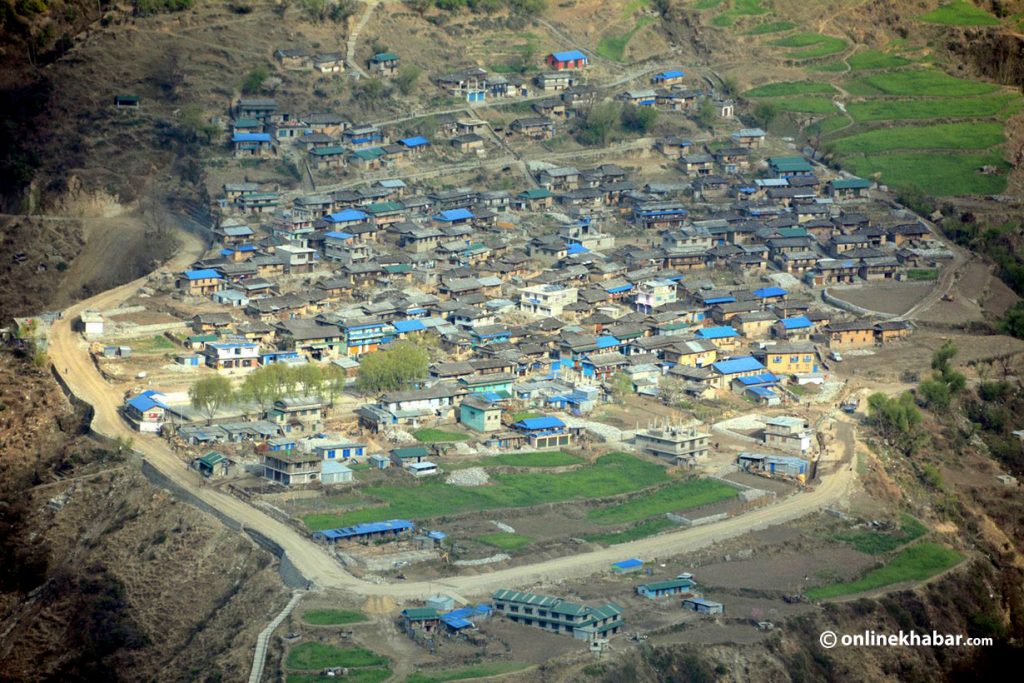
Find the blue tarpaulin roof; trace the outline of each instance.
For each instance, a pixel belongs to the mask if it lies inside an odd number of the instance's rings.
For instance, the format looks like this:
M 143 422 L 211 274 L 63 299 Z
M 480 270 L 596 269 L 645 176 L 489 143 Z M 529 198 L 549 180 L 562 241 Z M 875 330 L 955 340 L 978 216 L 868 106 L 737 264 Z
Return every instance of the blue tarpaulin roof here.
M 346 209 L 346 210 L 328 215 L 325 219 L 329 222 L 357 222 L 365 220 L 367 216 L 366 212 L 354 209 Z
M 313 533 L 314 538 L 322 538 L 330 540 L 334 540 L 372 534 L 387 531 L 395 531 L 410 530 L 414 528 L 414 524 L 407 520 L 389 520 L 385 521 L 366 523 L 344 528 L 330 529 Z
M 218 272 L 212 269 L 201 269 L 197 270 L 190 270 L 183 273 L 188 280 L 209 279 L 218 279 L 222 277 Z
M 568 246 L 567 253 L 569 255 L 576 255 L 589 252 L 589 250 L 581 244 L 577 243 L 573 243 Z
M 753 357 L 747 356 L 716 362 L 712 364 L 715 370 L 724 375 L 762 370 L 766 368 Z
M 781 322 L 785 330 L 802 329 L 807 328 L 812 326 L 811 321 L 805 316 L 798 316 L 796 317 L 788 318 L 781 320 Z
M 458 209 L 454 209 L 442 211 L 434 216 L 435 219 L 441 221 L 449 222 L 461 220 L 468 220 L 473 218 L 474 214 L 466 208 L 459 208 Z
M 344 240 L 350 239 L 354 235 L 341 231 L 330 231 L 325 234 L 325 236 L 330 238 Z
M 609 335 L 602 335 L 597 338 L 596 343 L 598 349 L 605 349 L 614 347 L 619 345 L 621 342 L 613 336 Z
M 528 430 L 537 430 L 558 428 L 565 426 L 564 422 L 556 417 L 548 416 L 543 417 L 527 418 L 516 423 L 516 426 Z
M 232 139 L 233 142 L 271 142 L 271 137 L 269 133 L 234 133 Z
M 410 148 L 428 145 L 430 144 L 429 140 L 425 137 L 421 136 L 416 136 L 414 137 L 406 138 L 399 141 L 402 145 Z
M 680 70 L 667 70 L 655 76 L 655 79 L 667 79 L 684 77 L 685 75 L 684 71 Z
M 754 295 L 760 298 L 765 298 L 783 296 L 787 294 L 786 290 L 779 287 L 764 287 L 766 288 L 761 288 L 754 291 Z
M 421 331 L 426 329 L 426 327 L 420 320 L 398 320 L 392 322 L 392 326 L 400 333 L 405 333 Z
M 156 397 L 162 395 L 152 390 L 148 390 L 129 400 L 127 404 L 140 412 L 144 412 L 154 407 L 167 408 L 165 404 Z
M 626 284 L 612 287 L 606 287 L 606 292 L 614 294 L 629 291 L 635 287 L 631 284 Z
M 714 297 L 705 299 L 704 303 L 709 305 L 725 303 L 731 303 L 736 302 L 736 298 L 732 296 L 724 296 L 720 297 Z
M 629 559 L 625 560 L 614 563 L 612 566 L 618 568 L 631 568 L 638 567 L 643 565 L 643 561 L 634 557 Z
M 741 384 L 751 386 L 761 384 L 771 384 L 778 383 L 779 378 L 769 372 L 756 375 L 737 378 L 737 379 Z
M 719 326 L 700 329 L 696 332 L 696 336 L 703 339 L 720 339 L 738 336 L 738 332 L 731 326 Z
M 564 51 L 552 53 L 552 55 L 556 60 L 564 62 L 567 61 L 581 60 L 587 61 L 588 59 L 584 53 L 579 50 L 571 50 L 567 51 Z

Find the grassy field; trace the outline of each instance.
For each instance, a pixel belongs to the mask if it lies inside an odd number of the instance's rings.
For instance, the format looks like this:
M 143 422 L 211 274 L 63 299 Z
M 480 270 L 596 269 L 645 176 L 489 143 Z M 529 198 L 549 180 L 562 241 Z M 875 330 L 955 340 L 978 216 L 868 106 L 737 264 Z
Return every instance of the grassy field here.
M 799 96 L 801 97 L 783 98 L 769 100 L 779 111 L 823 114 L 829 114 L 837 111 L 835 106 L 830 98 L 811 96 Z
M 847 62 L 852 70 L 871 70 L 897 68 L 913 63 L 909 59 L 877 50 L 866 50 L 857 53 L 848 58 Z
M 914 97 L 967 97 L 987 94 L 996 90 L 997 86 L 991 84 L 955 78 L 941 71 L 933 69 L 914 69 L 916 70 L 888 72 L 860 77 L 845 84 L 845 89 L 853 95 L 868 96 L 884 95 Z
M 601 524 L 620 524 L 644 520 L 656 515 L 684 510 L 734 498 L 737 493 L 735 488 L 710 479 L 690 479 L 672 484 L 653 493 L 619 504 L 599 508 L 588 513 L 588 519 Z
M 357 668 L 351 669 L 344 678 L 345 683 L 380 683 L 388 679 L 392 675 L 389 668 Z M 322 676 L 318 673 L 289 673 L 286 679 L 287 683 L 323 683 L 336 680 L 336 678 Z
M 717 7 L 723 4 L 726 0 L 698 0 L 693 7 L 698 10 L 703 10 L 712 9 Z
M 178 349 L 171 340 L 162 335 L 154 335 L 147 337 L 139 337 L 126 340 L 121 345 L 130 347 L 133 353 L 162 353 Z
M 824 57 L 841 52 L 847 47 L 846 41 L 836 37 L 813 33 L 804 32 L 773 41 L 770 44 L 779 47 L 800 48 L 787 52 L 786 56 L 791 59 L 800 60 Z
M 806 70 L 810 72 L 831 73 L 839 73 L 848 71 L 847 65 L 840 61 L 832 62 L 809 65 Z
M 912 281 L 932 281 L 938 278 L 938 269 L 908 269 L 906 272 L 907 278 Z
M 483 465 L 497 465 L 527 467 L 557 467 L 580 464 L 585 461 L 578 456 L 560 451 L 548 451 L 546 452 L 516 453 L 506 453 L 487 458 L 479 463 Z
M 918 120 L 944 118 L 968 118 L 993 117 L 1005 110 L 1012 103 L 1022 101 L 1019 96 L 1011 94 L 998 94 L 981 97 L 973 97 L 942 99 L 923 99 L 897 100 L 881 99 L 847 104 L 847 111 L 855 121 L 862 122 L 889 120 Z
M 343 648 L 332 645 L 313 642 L 305 642 L 292 649 L 288 656 L 286 665 L 289 669 L 308 670 L 329 667 L 360 667 L 380 666 L 388 664 L 388 659 L 364 648 Z
M 531 411 L 527 410 L 514 413 L 510 416 L 513 423 L 519 422 L 525 419 L 540 417 L 544 414 L 535 411 Z
M 737 19 L 748 16 L 757 16 L 769 13 L 771 11 L 761 5 L 761 0 L 732 0 L 731 7 L 714 18 L 711 23 L 715 26 L 720 27 L 725 27 L 732 26 Z
M 498 676 L 527 668 L 529 665 L 524 663 L 495 661 L 435 672 L 418 672 L 411 675 L 406 679 L 405 683 L 442 683 L 450 681 L 458 681 L 479 678 Z
M 836 534 L 833 538 L 851 545 L 858 551 L 872 555 L 879 555 L 891 552 L 902 546 L 915 540 L 927 533 L 928 529 L 922 523 L 912 516 L 904 514 L 901 518 L 900 527 L 895 533 L 884 533 L 867 530 L 853 530 Z
M 878 172 L 880 181 L 898 190 L 913 187 L 923 189 L 933 196 L 976 195 L 1000 194 L 1008 187 L 1005 172 L 1009 167 L 999 154 L 981 155 L 934 154 L 878 154 L 869 156 L 855 155 L 844 158 L 842 162 L 844 168 L 861 177 L 870 178 Z M 1002 173 L 991 175 L 983 175 L 977 171 L 984 165 L 991 165 L 1002 169 Z
M 806 95 L 833 95 L 837 90 L 830 84 L 812 81 L 796 81 L 794 82 L 786 82 L 772 83 L 756 87 L 746 91 L 743 95 L 750 98 L 765 97 L 776 97 Z
M 590 534 L 584 536 L 585 540 L 608 546 L 632 541 L 651 536 L 676 526 L 672 521 L 664 517 L 647 520 L 622 531 Z
M 459 441 L 467 440 L 469 435 L 462 433 L 430 428 L 421 429 L 413 433 L 414 438 L 421 442 L 428 443 L 437 443 Z
M 929 23 L 956 26 L 982 26 L 997 25 L 1001 22 L 995 17 L 966 0 L 952 0 L 952 1 L 920 16 L 919 20 Z
M 975 122 L 884 128 L 877 129 L 832 141 L 828 146 L 831 151 L 840 154 L 860 153 L 868 154 L 898 150 L 962 149 L 986 149 L 1004 142 L 1003 128 L 1000 124 Z
M 319 610 L 313 610 L 306 612 L 302 615 L 303 620 L 307 623 L 315 625 L 341 625 L 361 622 L 366 621 L 366 617 L 363 613 L 354 610 L 334 609 L 323 609 Z
M 653 17 L 647 16 L 642 16 L 637 19 L 633 28 L 623 33 L 610 33 L 606 34 L 601 38 L 595 51 L 600 56 L 611 61 L 622 62 L 623 60 L 625 48 L 633 37 L 644 28 L 656 21 Z
M 768 22 L 759 24 L 745 33 L 752 36 L 783 32 L 794 29 L 796 26 L 794 23 L 786 21 L 780 21 L 776 22 Z
M 500 532 L 486 534 L 476 537 L 475 540 L 493 547 L 508 551 L 514 551 L 524 547 L 533 542 L 533 539 L 527 536 L 516 534 Z
M 592 499 L 632 492 L 669 481 L 669 477 L 665 469 L 659 465 L 643 461 L 629 454 L 616 453 L 603 456 L 593 464 L 573 471 L 557 474 L 531 472 L 492 475 L 493 484 L 485 487 L 467 488 L 448 485 L 438 481 L 424 482 L 416 486 L 402 485 L 370 487 L 365 490 L 366 494 L 384 505 L 336 513 L 312 513 L 303 517 L 307 527 L 314 531 L 385 519 L 399 518 L 420 520 L 468 511 L 530 506 L 585 498 Z
M 923 542 L 909 547 L 897 554 L 884 566 L 870 571 L 858 580 L 813 588 L 807 591 L 806 596 L 813 600 L 828 599 L 876 589 L 903 582 L 924 580 L 954 566 L 963 559 L 963 555 L 952 549 L 935 543 Z

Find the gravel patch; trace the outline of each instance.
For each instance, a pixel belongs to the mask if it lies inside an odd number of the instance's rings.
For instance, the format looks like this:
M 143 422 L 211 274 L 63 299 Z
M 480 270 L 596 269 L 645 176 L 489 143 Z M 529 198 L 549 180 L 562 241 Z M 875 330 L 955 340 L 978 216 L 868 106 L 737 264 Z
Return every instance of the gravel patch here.
M 484 469 L 479 467 L 474 467 L 452 472 L 446 479 L 446 483 L 460 486 L 473 487 L 486 485 L 489 481 L 489 477 Z

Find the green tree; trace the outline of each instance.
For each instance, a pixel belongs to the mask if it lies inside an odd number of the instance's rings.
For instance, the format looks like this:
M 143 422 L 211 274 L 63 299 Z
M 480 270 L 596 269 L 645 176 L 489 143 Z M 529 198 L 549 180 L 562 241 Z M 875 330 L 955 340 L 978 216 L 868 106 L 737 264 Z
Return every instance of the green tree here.
M 715 107 L 709 98 L 702 98 L 693 117 L 694 121 L 702 128 L 709 129 L 713 127 L 716 117 Z
M 376 394 L 402 388 L 410 382 L 426 376 L 429 362 L 427 352 L 414 343 L 406 341 L 394 345 L 386 350 L 367 354 L 361 359 L 356 386 L 363 394 Z
M 386 88 L 382 80 L 378 78 L 371 78 L 360 81 L 355 88 L 356 96 L 357 100 L 361 102 L 369 109 L 374 110 L 380 107 L 387 94 Z
M 622 108 L 620 116 L 621 125 L 626 130 L 643 134 L 649 132 L 656 122 L 658 117 L 658 111 L 653 107 L 639 107 L 632 105 L 628 105 Z
M 274 366 L 263 366 L 251 372 L 247 375 L 239 391 L 239 397 L 248 402 L 256 403 L 262 411 L 266 411 L 274 401 L 279 397 L 276 387 L 268 370 Z
M 353 0 L 335 0 L 328 13 L 330 20 L 335 23 L 343 23 L 350 17 L 356 14 L 358 10 L 358 4 Z
M 920 402 L 923 406 L 932 410 L 945 410 L 949 408 L 950 402 L 950 390 L 948 385 L 942 380 L 940 376 L 935 377 L 937 378 L 922 381 L 918 387 L 918 393 Z
M 246 94 L 251 94 L 259 92 L 269 75 L 267 68 L 263 66 L 258 66 L 249 72 L 243 82 L 241 88 L 242 92 Z
M 328 363 L 323 369 L 323 382 L 322 387 L 323 397 L 327 399 L 330 405 L 333 406 L 335 399 L 343 392 L 347 378 L 346 371 L 339 366 L 333 363 Z
M 617 372 L 611 379 L 609 383 L 612 395 L 615 400 L 620 403 L 633 393 L 633 383 L 629 376 L 621 372 Z
M 908 456 L 912 455 L 921 443 L 923 436 L 919 430 L 921 415 L 916 406 L 914 396 L 909 392 L 904 392 L 899 397 L 891 398 L 881 393 L 872 394 L 868 399 L 869 419 L 886 441 Z
M 575 137 L 582 144 L 593 146 L 599 146 L 606 145 L 614 132 L 619 120 L 619 104 L 612 102 L 605 102 L 592 107 L 583 118 L 579 119 L 577 126 Z
M 296 366 L 293 371 L 297 380 L 302 386 L 302 390 L 304 394 L 312 396 L 319 396 L 323 387 L 324 380 L 323 373 L 319 365 L 308 363 L 307 364 Z
M 760 102 L 755 108 L 753 112 L 753 116 L 758 125 L 767 128 L 777 118 L 778 112 L 777 106 L 771 102 Z
M 203 142 L 207 144 L 211 141 L 213 136 L 219 131 L 218 127 L 208 121 L 205 116 L 202 109 L 197 104 L 190 104 L 181 108 L 178 114 L 178 129 L 182 138 L 188 143 Z
M 395 77 L 394 81 L 399 91 L 404 95 L 408 95 L 412 93 L 422 73 L 421 69 L 413 65 L 404 65 L 399 70 Z
M 196 381 L 189 389 L 189 397 L 192 407 L 205 415 L 209 424 L 220 409 L 231 402 L 234 394 L 230 380 L 226 377 L 218 375 Z

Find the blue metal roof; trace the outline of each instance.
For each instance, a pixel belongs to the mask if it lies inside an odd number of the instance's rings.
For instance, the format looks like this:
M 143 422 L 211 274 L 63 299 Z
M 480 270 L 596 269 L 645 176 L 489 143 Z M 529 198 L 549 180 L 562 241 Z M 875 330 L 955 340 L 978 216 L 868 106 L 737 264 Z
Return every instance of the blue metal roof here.
M 597 337 L 596 344 L 598 349 L 608 349 L 617 346 L 621 343 L 618 339 L 611 335 L 604 335 Z
M 606 287 L 605 291 L 611 294 L 624 292 L 632 290 L 635 286 L 631 284 L 625 284 L 613 287 Z
M 183 273 L 188 280 L 209 279 L 220 279 L 221 275 L 216 271 L 212 269 L 201 269 L 197 270 L 190 270 Z
M 470 210 L 463 208 L 457 208 L 459 209 L 454 209 L 442 211 L 433 217 L 440 221 L 451 222 L 461 220 L 467 220 L 471 219 L 475 216 Z
M 517 422 L 515 426 L 529 430 L 538 430 L 558 428 L 565 426 L 564 422 L 556 417 L 548 416 L 543 417 L 527 418 Z
M 738 336 L 738 332 L 731 326 L 720 326 L 700 329 L 696 332 L 696 336 L 703 339 L 721 339 Z
M 126 403 L 140 412 L 144 412 L 154 407 L 167 408 L 167 406 L 155 397 L 161 395 L 158 391 L 148 390 L 131 399 Z
M 568 246 L 567 255 L 576 255 L 589 252 L 589 250 L 581 244 L 577 243 L 573 243 Z
M 712 364 L 715 370 L 724 375 L 763 370 L 767 369 L 758 361 L 754 357 L 747 356 L 716 362 Z
M 458 618 L 448 618 L 442 617 L 442 621 L 450 628 L 458 630 L 465 628 L 471 627 L 474 625 L 470 621 Z
M 754 386 L 746 388 L 746 390 L 760 397 L 769 398 L 776 396 L 776 392 L 771 388 L 767 386 Z
M 681 70 L 667 70 L 655 76 L 656 79 L 667 79 L 685 77 L 685 72 Z
M 564 51 L 552 53 L 552 56 L 557 60 L 563 62 L 568 61 L 581 60 L 588 61 L 588 59 L 584 53 L 579 50 L 571 50 L 567 51 Z
M 346 240 L 352 238 L 353 236 L 352 234 L 341 231 L 330 231 L 325 234 L 325 236 L 330 238 L 342 240 Z
M 709 305 L 725 303 L 732 303 L 737 301 L 735 297 L 731 296 L 724 296 L 720 297 L 707 298 L 704 301 L 705 304 Z
M 756 375 L 737 378 L 737 379 L 741 384 L 750 386 L 760 384 L 771 384 L 778 383 L 779 378 L 769 372 Z
M 357 222 L 365 220 L 367 216 L 366 212 L 354 209 L 345 209 L 343 211 L 326 216 L 325 220 L 329 222 Z
M 399 140 L 399 143 L 410 148 L 423 146 L 431 144 L 426 137 L 421 136 L 417 136 Z
M 271 142 L 271 137 L 269 133 L 234 133 L 232 139 L 233 142 Z
M 765 298 L 783 296 L 787 294 L 786 290 L 779 287 L 764 287 L 766 288 L 761 288 L 754 291 L 754 295 L 760 298 Z
M 414 320 L 401 320 L 393 321 L 392 325 L 398 332 L 403 333 L 415 332 L 425 330 L 426 326 L 421 321 L 413 319 Z
M 812 326 L 811 321 L 805 316 L 796 316 L 798 317 L 787 318 L 780 320 L 785 330 L 802 329 L 807 328 Z
M 333 540 L 343 538 L 349 538 L 357 536 L 388 531 L 395 531 L 410 530 L 414 528 L 414 524 L 408 520 L 396 520 L 366 523 L 344 528 L 332 529 L 316 532 L 312 535 L 316 538 L 324 538 Z
M 614 563 L 612 566 L 618 568 L 629 568 L 638 567 L 643 565 L 643 561 L 634 557 L 629 559 L 625 560 Z

